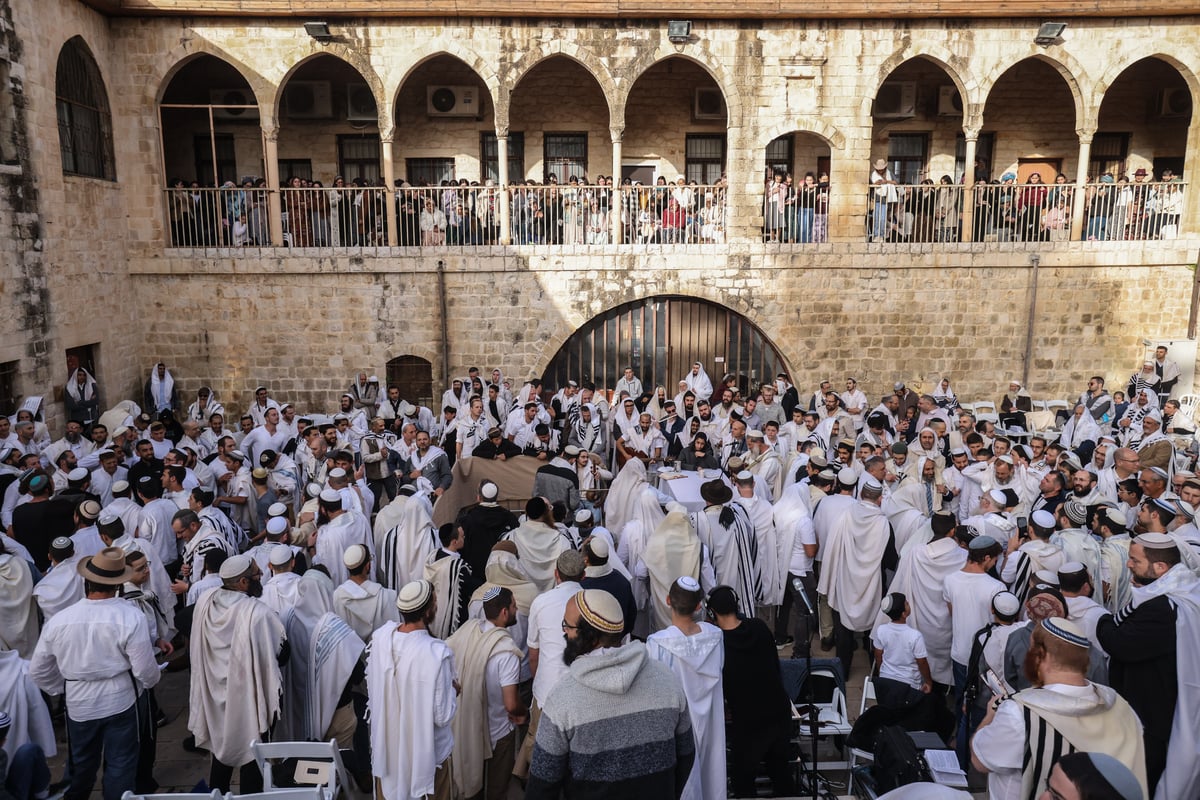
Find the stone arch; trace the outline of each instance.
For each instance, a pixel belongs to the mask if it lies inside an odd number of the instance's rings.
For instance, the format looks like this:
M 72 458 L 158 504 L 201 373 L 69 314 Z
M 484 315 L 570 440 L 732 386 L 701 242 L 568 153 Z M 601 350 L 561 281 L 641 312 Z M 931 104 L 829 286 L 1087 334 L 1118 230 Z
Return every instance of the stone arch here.
M 678 52 L 672 44 L 664 43 L 656 50 L 645 54 L 627 65 L 624 73 L 633 76 L 627 83 L 623 80 L 617 83 L 614 106 L 618 109 L 622 126 L 624 122 L 624 114 L 631 90 L 647 71 L 661 62 L 673 58 L 678 58 L 691 61 L 706 71 L 722 91 L 727 111 L 727 128 L 741 127 L 743 121 L 741 92 L 729 72 L 718 60 L 702 48 L 688 48 L 688 52 Z
M 1189 65 L 1176 56 L 1149 47 L 1143 52 L 1135 53 L 1111 64 L 1102 77 L 1098 79 L 1094 85 L 1091 101 L 1098 114 L 1105 95 L 1114 82 L 1128 69 L 1143 60 L 1156 59 L 1174 68 L 1184 80 L 1193 99 L 1193 108 L 1200 97 L 1200 79 Z
M 763 131 L 755 145 L 756 149 L 762 150 L 771 142 L 780 136 L 791 133 L 801 133 L 813 135 L 824 141 L 832 149 L 842 150 L 845 145 L 845 136 L 834 126 L 820 119 L 809 117 L 798 117 L 798 118 L 781 122 Z
M 726 296 L 710 300 L 706 286 L 689 284 L 685 290 L 640 291 L 633 289 L 614 304 L 592 302 L 577 327 L 571 328 L 572 321 L 563 319 L 543 350 L 544 376 L 548 389 L 561 384 L 566 377 L 596 381 L 598 388 L 612 388 L 620 370 L 630 360 L 621 349 L 599 353 L 590 345 L 586 348 L 589 364 L 581 363 L 573 346 L 589 340 L 606 326 L 627 324 L 630 319 L 642 322 L 629 339 L 638 338 L 637 356 L 632 364 L 647 387 L 660 383 L 673 392 L 677 380 L 695 359 L 702 362 L 715 386 L 723 372 L 731 372 L 753 382 L 770 381 L 779 371 L 791 371 L 784 353 L 748 314 L 730 305 Z M 690 335 L 686 342 L 671 335 L 686 327 Z M 655 345 L 660 338 L 667 343 L 665 348 Z
M 163 67 L 158 71 L 161 76 L 154 93 L 154 106 L 160 104 L 168 87 L 179 72 L 190 63 L 200 57 L 207 55 L 218 59 L 237 71 L 249 86 L 261 109 L 266 99 L 274 96 L 276 88 L 271 82 L 244 62 L 223 49 L 213 46 L 211 42 L 201 40 L 191 39 L 164 56 L 159 62 Z
M 111 105 L 105 79 L 92 49 L 81 34 L 67 38 L 58 51 L 54 77 L 54 88 L 58 135 L 63 174 L 116 181 L 116 167 L 113 140 L 113 127 Z
M 1094 128 L 1098 107 L 1092 105 L 1083 88 L 1088 80 L 1086 69 L 1078 61 L 1066 51 L 1056 47 L 1053 55 L 1043 52 L 1031 43 L 1027 55 L 996 65 L 980 83 L 980 89 L 983 94 L 980 108 L 982 122 L 982 109 L 986 108 L 987 101 L 998 80 L 1011 68 L 1026 60 L 1033 59 L 1043 62 L 1051 67 L 1064 79 L 1075 103 L 1075 123 L 1076 129 L 1087 127 Z
M 956 87 L 964 102 L 964 120 L 970 119 L 974 109 L 981 115 L 985 98 L 979 96 L 979 84 L 975 78 L 967 69 L 969 65 L 966 60 L 937 45 L 923 45 L 918 52 L 905 51 L 894 53 L 880 64 L 879 74 L 874 89 L 869 98 L 864 98 L 865 113 L 869 115 L 871 110 L 869 103 L 873 101 L 882 86 L 895 71 L 908 62 L 916 60 L 925 60 L 938 66 L 949 78 Z
M 418 69 L 427 62 L 440 56 L 449 56 L 458 60 L 474 71 L 488 90 L 493 107 L 498 109 L 501 87 L 500 77 L 492 63 L 474 50 L 451 39 L 422 45 L 406 52 L 411 60 L 402 68 L 403 72 L 395 83 L 387 85 L 386 90 L 388 113 L 393 114 L 397 98 L 402 88 Z M 499 121 L 497 112 L 497 126 Z
M 596 54 L 571 42 L 559 39 L 542 44 L 538 50 L 528 52 L 525 57 L 510 66 L 500 82 L 496 103 L 496 124 L 499 129 L 502 120 L 505 127 L 508 123 L 510 97 L 523 79 L 537 66 L 548 59 L 557 56 L 563 56 L 579 64 L 596 80 L 607 102 L 610 126 L 616 127 L 619 118 L 623 126 L 623 116 L 618 117 L 624 106 L 616 102 L 618 91 L 617 82 L 612 73 Z
M 290 80 L 302 66 L 321 56 L 331 56 L 340 60 L 355 69 L 371 89 L 379 114 L 380 131 L 384 129 L 388 120 L 384 113 L 390 114 L 391 105 L 390 98 L 385 95 L 383 82 L 365 54 L 347 45 L 336 42 L 322 45 L 313 40 L 309 46 L 309 53 L 291 65 L 273 88 L 273 95 L 270 110 L 270 114 L 273 119 L 278 119 L 285 88 Z

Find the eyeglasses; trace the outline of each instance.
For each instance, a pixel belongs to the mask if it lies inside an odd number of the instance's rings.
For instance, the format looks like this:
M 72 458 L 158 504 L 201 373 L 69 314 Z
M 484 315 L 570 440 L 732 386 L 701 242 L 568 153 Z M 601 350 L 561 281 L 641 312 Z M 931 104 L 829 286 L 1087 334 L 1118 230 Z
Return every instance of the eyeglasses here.
M 572 625 L 568 624 L 564 618 L 561 622 L 561 627 L 563 632 L 570 630 L 578 630 L 580 626 L 576 625 Z

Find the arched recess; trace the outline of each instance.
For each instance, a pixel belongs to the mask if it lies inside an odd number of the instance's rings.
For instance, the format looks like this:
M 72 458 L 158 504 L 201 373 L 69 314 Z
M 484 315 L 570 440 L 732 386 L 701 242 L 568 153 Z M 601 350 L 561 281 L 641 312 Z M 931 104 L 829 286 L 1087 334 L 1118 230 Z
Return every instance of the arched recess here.
M 1092 142 L 1089 175 L 1095 178 L 1108 173 L 1120 182 L 1123 176 L 1133 176 L 1139 168 L 1147 170 L 1147 180 L 1158 180 L 1167 169 L 1177 176 L 1183 176 L 1187 153 L 1188 133 L 1194 111 L 1194 94 L 1184 73 L 1174 64 L 1160 57 L 1150 56 L 1129 64 L 1105 83 L 1106 89 L 1099 105 L 1097 130 Z
M 658 295 L 618 305 L 592 318 L 561 345 L 544 372 L 545 389 L 563 387 L 567 380 L 595 382 L 597 389 L 612 389 L 625 366 L 631 366 L 646 388 L 662 384 L 673 397 L 677 383 L 696 360 L 701 362 L 715 385 L 726 372 L 737 375 L 743 391 L 788 370 L 784 357 L 764 333 L 745 316 L 711 301 L 686 295 Z
M 828 241 L 828 211 L 830 196 L 831 147 L 827 138 L 806 131 L 790 131 L 773 138 L 763 150 L 764 157 L 763 186 L 764 242 L 809 244 Z
M 327 188 L 339 174 L 348 184 L 357 179 L 376 186 L 383 178 L 379 130 L 379 105 L 384 101 L 381 83 L 374 71 L 333 54 L 323 53 L 307 58 L 293 67 L 280 85 L 274 104 L 279 122 L 278 147 L 281 182 L 295 176 L 304 181 L 318 181 Z
M 415 355 L 401 355 L 389 360 L 385 366 L 386 386 L 396 385 L 399 389 L 401 398 L 411 403 L 435 409 L 433 391 L 433 368 L 430 361 Z
M 681 59 L 696 65 L 703 69 L 720 90 L 730 126 L 740 125 L 743 119 L 741 96 L 737 83 L 717 60 L 703 50 L 691 49 L 685 54 L 677 53 L 675 48 L 664 44 L 657 51 L 647 54 L 631 63 L 623 70 L 624 74 L 637 76 L 631 81 L 625 80 L 618 82 L 613 107 L 620 110 L 615 114 L 624 124 L 628 118 L 628 100 L 636 85 L 649 71 L 665 61 Z
M 470 64 L 453 54 L 440 53 L 428 57 L 409 71 L 397 90 L 393 104 L 394 126 L 393 132 L 395 171 L 397 178 L 404 178 L 414 186 L 426 185 L 437 186 L 443 180 L 466 179 L 477 182 L 489 177 L 495 179 L 497 166 L 486 157 L 495 152 L 495 111 L 493 97 L 484 77 Z
M 1083 122 L 1084 107 L 1078 82 L 1060 63 L 1041 57 L 1030 57 L 1013 64 L 990 85 L 982 119 L 983 125 L 978 153 L 981 158 L 985 155 L 983 143 L 995 141 L 987 177 L 994 180 L 1006 173 L 1015 174 L 1018 183 L 1024 183 L 1033 172 L 1037 172 L 1044 183 L 1053 183 L 1057 174 L 1065 174 L 1069 180 L 1076 175 L 1079 146 L 1077 129 Z
M 958 181 L 962 174 L 964 113 L 970 113 L 970 92 L 960 76 L 943 60 L 930 55 L 921 54 L 902 61 L 887 73 L 877 88 L 872 105 L 872 161 L 884 157 L 899 184 L 916 184 L 932 176 L 951 175 Z
M 64 174 L 97 178 L 112 181 L 116 180 L 111 111 L 103 78 L 91 50 L 81 36 L 75 36 L 64 43 L 58 54 L 55 78 L 55 90 L 61 161 Z
M 524 153 L 520 172 L 510 168 L 510 182 L 525 178 L 544 183 L 552 175 L 563 185 L 571 175 L 593 182 L 595 176 L 610 173 L 612 162 L 609 105 L 604 88 L 590 68 L 576 58 L 565 54 L 556 54 L 540 60 L 520 77 L 510 92 L 508 118 L 510 164 L 520 153 Z
M 982 101 L 978 94 L 978 84 L 972 80 L 964 79 L 962 70 L 966 69 L 967 65 L 963 64 L 961 69 L 954 66 L 960 59 L 945 51 L 938 52 L 924 51 L 919 53 L 895 54 L 880 65 L 878 81 L 871 99 L 878 96 L 879 91 L 883 84 L 896 79 L 895 72 L 913 62 L 926 62 L 936 67 L 956 90 L 959 98 L 957 107 L 961 112 L 957 115 L 961 122 L 963 116 L 962 109 L 969 115 L 973 105 Z M 943 81 L 938 88 L 948 85 Z
M 241 182 L 244 177 L 261 178 L 263 154 L 259 112 L 259 98 L 244 75 L 232 64 L 214 55 L 197 53 L 172 70 L 171 78 L 161 86 L 159 107 L 163 149 L 163 165 L 168 183 L 177 178 L 187 183 L 194 181 L 205 187 L 219 186 L 227 181 Z
M 600 88 L 603 95 L 611 123 L 615 125 L 623 124 L 620 115 L 621 106 L 617 102 L 618 89 L 616 81 L 607 66 L 591 51 L 559 38 L 541 48 L 528 52 L 508 70 L 501 83 L 500 91 L 496 98 L 498 122 L 502 125 L 510 121 L 510 106 L 512 96 L 518 87 L 532 71 L 540 67 L 546 60 L 561 56 L 575 62 L 591 75 Z
M 683 56 L 674 56 L 656 62 L 638 76 L 626 95 L 623 108 L 626 121 L 623 138 L 622 155 L 627 170 L 637 166 L 642 172 L 632 174 L 646 183 L 663 176 L 670 183 L 679 175 L 703 185 L 714 185 L 725 171 L 727 152 L 727 132 L 729 125 L 728 96 L 704 65 Z M 647 168 L 653 168 L 653 175 L 645 173 Z
M 1026 57 L 1017 60 L 996 65 L 979 84 L 981 93 L 984 93 L 985 103 L 990 103 L 998 83 L 1004 78 L 1011 77 L 1013 70 L 1022 65 L 1028 67 L 1030 63 L 1038 63 L 1048 67 L 1060 77 L 1070 94 L 1070 104 L 1074 110 L 1074 117 L 1078 125 L 1084 125 L 1094 118 L 1095 108 L 1089 103 L 1084 87 L 1088 79 L 1086 72 L 1081 64 L 1066 51 L 1058 50 L 1051 55 L 1032 49 Z

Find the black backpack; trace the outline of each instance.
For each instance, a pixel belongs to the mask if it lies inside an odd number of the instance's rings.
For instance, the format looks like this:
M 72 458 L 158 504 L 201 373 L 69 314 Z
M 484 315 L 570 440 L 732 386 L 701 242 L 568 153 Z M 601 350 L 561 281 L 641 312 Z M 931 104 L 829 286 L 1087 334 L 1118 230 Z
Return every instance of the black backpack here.
M 912 783 L 932 781 L 931 773 L 925 760 L 907 731 L 902 726 L 890 725 L 880 729 L 874 749 L 874 772 L 878 792 L 882 794 L 898 787 Z

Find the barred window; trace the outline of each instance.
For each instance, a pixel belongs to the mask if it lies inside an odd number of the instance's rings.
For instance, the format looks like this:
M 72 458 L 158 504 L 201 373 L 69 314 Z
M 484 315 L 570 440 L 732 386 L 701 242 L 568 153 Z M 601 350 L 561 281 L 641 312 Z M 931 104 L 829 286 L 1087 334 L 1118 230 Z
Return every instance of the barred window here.
M 86 45 L 80 37 L 74 37 L 65 44 L 59 54 L 56 73 L 56 100 L 61 156 L 64 174 L 98 178 L 116 181 L 112 139 L 112 123 L 107 96 L 99 70 Z

